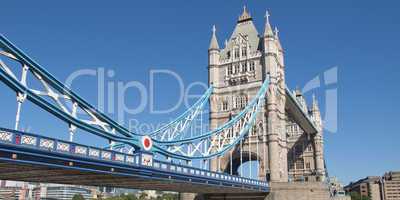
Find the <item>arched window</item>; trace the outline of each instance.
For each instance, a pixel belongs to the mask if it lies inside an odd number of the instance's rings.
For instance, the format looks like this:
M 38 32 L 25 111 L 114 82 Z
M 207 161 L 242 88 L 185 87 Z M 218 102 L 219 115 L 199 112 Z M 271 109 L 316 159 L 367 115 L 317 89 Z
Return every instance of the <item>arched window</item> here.
M 228 69 L 227 74 L 230 75 L 233 73 L 233 67 L 232 66 L 228 66 Z
M 240 56 L 240 50 L 238 46 L 237 48 L 235 48 L 234 52 L 234 56 L 235 58 L 239 58 Z
M 239 97 L 236 97 L 235 100 L 235 108 L 239 108 L 239 99 L 240 101 Z
M 228 101 L 227 100 L 223 100 L 222 103 L 221 108 L 222 106 L 222 111 L 227 111 L 228 109 Z
M 247 102 L 247 97 L 244 95 L 242 95 L 240 100 L 241 100 L 240 104 L 240 108 L 244 108 L 246 106 Z
M 247 64 L 248 63 L 244 62 L 242 63 L 241 64 L 242 69 L 241 72 L 244 73 L 247 71 Z
M 235 108 L 244 108 L 247 104 L 247 96 L 245 95 L 239 95 L 235 97 Z
M 249 71 L 254 71 L 255 69 L 255 62 L 253 61 L 250 62 L 250 65 L 249 69 L 250 67 Z
M 240 73 L 240 65 L 239 64 L 235 64 L 235 74 Z
M 246 46 L 242 46 L 242 57 L 246 57 L 247 55 L 247 47 Z

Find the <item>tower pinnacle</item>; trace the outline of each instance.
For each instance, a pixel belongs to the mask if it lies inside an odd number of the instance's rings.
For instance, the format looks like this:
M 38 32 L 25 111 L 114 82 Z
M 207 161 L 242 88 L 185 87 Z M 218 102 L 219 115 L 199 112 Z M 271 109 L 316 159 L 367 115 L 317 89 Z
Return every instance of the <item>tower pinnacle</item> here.
M 269 21 L 270 15 L 270 14 L 268 10 L 266 10 L 265 18 L 266 20 L 265 26 L 264 37 L 273 37 L 274 35 L 272 28 L 270 24 L 270 19 Z
M 317 101 L 316 97 L 314 93 L 312 96 L 312 110 L 315 111 L 319 111 L 318 100 Z
M 238 22 L 239 23 L 247 21 L 252 20 L 251 16 L 247 10 L 246 6 L 243 7 L 243 11 L 242 13 L 239 17 Z
M 274 31 L 276 39 L 277 38 L 279 38 L 279 31 L 277 27 L 275 27 Z
M 267 9 L 265 15 L 266 23 L 269 23 L 269 19 L 270 15 L 268 10 Z
M 215 25 L 213 25 L 212 30 L 212 36 L 209 48 L 209 50 L 219 50 L 219 47 L 218 42 L 216 36 L 216 29 Z

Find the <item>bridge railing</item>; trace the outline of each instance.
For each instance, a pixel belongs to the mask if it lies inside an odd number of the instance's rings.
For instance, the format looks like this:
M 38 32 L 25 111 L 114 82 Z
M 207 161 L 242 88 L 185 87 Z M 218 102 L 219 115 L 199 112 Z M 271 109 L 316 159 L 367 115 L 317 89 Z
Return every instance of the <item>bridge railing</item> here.
M 71 156 L 103 161 L 104 162 L 109 162 L 123 164 L 134 167 L 144 167 L 171 173 L 208 179 L 227 182 L 233 184 L 238 184 L 251 185 L 261 187 L 268 187 L 268 183 L 266 182 L 234 175 L 230 175 L 226 173 L 221 173 L 175 163 L 167 162 L 153 159 L 153 155 L 148 152 L 143 152 L 132 154 L 127 154 L 111 150 L 102 149 L 97 147 L 89 146 L 67 141 L 52 138 L 29 133 L 2 128 L 0 128 L 0 143 L 15 146 L 22 146 L 26 148 L 33 149 L 44 153 L 48 152 L 51 153 L 66 154 Z

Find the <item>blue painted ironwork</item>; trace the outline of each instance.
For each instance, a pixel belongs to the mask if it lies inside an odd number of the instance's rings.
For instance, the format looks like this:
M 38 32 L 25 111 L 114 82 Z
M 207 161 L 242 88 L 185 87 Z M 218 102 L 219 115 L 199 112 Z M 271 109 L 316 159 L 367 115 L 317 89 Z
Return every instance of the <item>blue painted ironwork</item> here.
M 54 77 L 38 64 L 30 58 L 4 37 L 5 36 L 0 35 L 0 48 L 4 50 L 1 54 L 22 63 L 23 67 L 27 66 L 29 69 L 37 79 L 44 80 L 47 87 L 47 84 L 59 92 L 58 96 L 66 96 L 66 98 L 88 113 L 97 122 L 93 123 L 86 123 L 75 116 L 70 112 L 66 111 L 66 108 L 62 106 L 57 106 L 52 104 L 38 94 L 38 92 L 31 89 L 22 81 L 18 80 L 14 74 L 4 65 L 0 65 L 0 79 L 19 94 L 23 94 L 27 99 L 66 122 L 72 124 L 81 129 L 102 137 L 106 138 L 112 141 L 119 142 L 132 147 L 135 149 L 140 149 L 138 138 L 141 135 L 129 131 L 125 128 L 112 120 L 89 104 Z M 161 134 L 165 134 L 169 130 L 175 129 L 181 123 L 190 123 L 193 119 L 204 106 L 212 92 L 212 86 L 206 92 L 195 104 L 176 119 L 159 129 L 149 134 L 156 138 Z M 179 131 L 174 131 L 174 135 L 179 135 Z M 54 98 L 56 102 L 60 104 L 57 98 Z M 98 125 L 99 127 L 92 125 L 94 124 Z M 120 132 L 120 136 L 116 134 Z
M 141 175 L 149 179 L 157 179 L 151 172 L 163 173 L 167 175 L 176 175 L 182 177 L 188 182 L 192 182 L 195 178 L 204 183 L 211 184 L 215 183 L 216 186 L 225 186 L 241 188 L 245 187 L 251 189 L 262 191 L 268 191 L 269 187 L 267 182 L 216 172 L 178 164 L 161 161 L 152 158 L 152 154 L 145 152 L 140 152 L 133 154 L 126 154 L 115 151 L 100 149 L 96 147 L 89 146 L 42 136 L 30 133 L 0 128 L 0 149 L 16 153 L 24 153 L 57 159 L 64 157 L 77 162 L 87 162 L 105 166 L 137 169 L 141 171 L 146 171 L 150 172 L 148 176 Z M 46 165 L 46 163 L 32 163 L 35 164 Z M 49 162 L 48 166 L 53 166 Z M 145 160 L 149 157 L 150 161 Z M 133 176 L 134 174 L 127 174 Z

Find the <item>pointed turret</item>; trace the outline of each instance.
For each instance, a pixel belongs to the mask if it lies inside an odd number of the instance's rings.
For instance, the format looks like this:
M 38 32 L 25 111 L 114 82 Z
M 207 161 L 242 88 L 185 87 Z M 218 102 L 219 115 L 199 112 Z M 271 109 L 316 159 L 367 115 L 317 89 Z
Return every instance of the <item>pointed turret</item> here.
M 323 182 L 325 179 L 325 172 L 324 155 L 323 128 L 323 124 L 318 103 L 318 102 L 315 95 L 313 93 L 313 97 L 311 111 L 311 116 L 316 126 L 318 132 L 315 134 L 314 139 L 314 144 L 315 150 L 314 154 L 316 173 L 317 177 L 317 181 L 319 181 Z
M 274 31 L 275 39 L 277 43 L 278 50 L 282 51 L 283 50 L 280 42 L 279 35 L 279 31 L 277 27 L 275 27 Z
M 212 32 L 212 36 L 209 47 L 209 50 L 219 50 L 219 47 L 218 42 L 216 36 L 216 29 L 215 25 L 213 25 Z
M 250 13 L 248 12 L 246 6 L 243 7 L 243 11 L 242 13 L 239 17 L 238 19 L 238 23 L 241 23 L 247 21 L 252 20 Z
M 321 126 L 322 124 L 321 116 L 319 107 L 318 103 L 318 99 L 317 101 L 315 94 L 313 94 L 312 99 L 311 113 L 312 117 L 318 126 Z
M 319 113 L 319 108 L 317 99 L 316 98 L 315 94 L 313 94 L 312 99 L 312 111 L 318 111 Z
M 218 43 L 216 36 L 216 30 L 215 25 L 213 25 L 212 30 L 212 36 L 210 44 L 208 51 L 208 56 L 209 76 L 209 81 L 210 85 L 214 85 L 216 86 L 218 85 L 220 81 L 219 79 L 218 72 L 217 68 L 219 64 L 220 55 L 220 51 Z
M 270 23 L 269 17 L 270 17 L 269 11 L 267 9 L 265 16 L 266 21 L 265 24 L 264 37 L 274 37 L 274 34 L 271 26 Z

